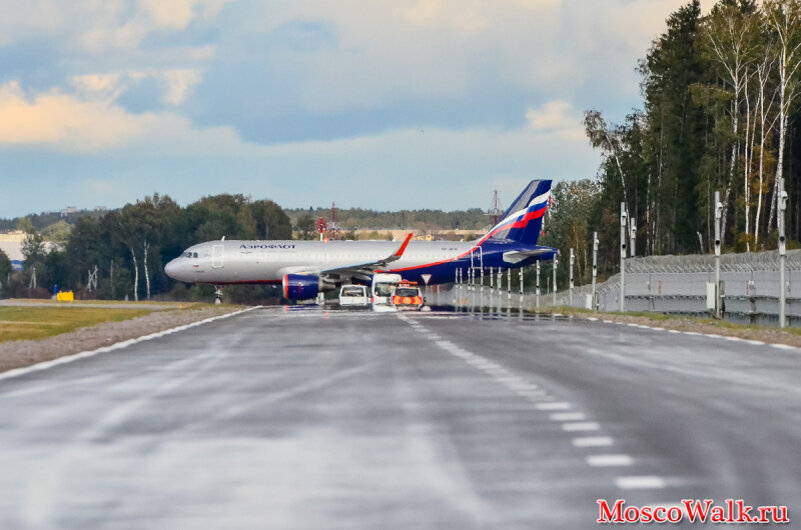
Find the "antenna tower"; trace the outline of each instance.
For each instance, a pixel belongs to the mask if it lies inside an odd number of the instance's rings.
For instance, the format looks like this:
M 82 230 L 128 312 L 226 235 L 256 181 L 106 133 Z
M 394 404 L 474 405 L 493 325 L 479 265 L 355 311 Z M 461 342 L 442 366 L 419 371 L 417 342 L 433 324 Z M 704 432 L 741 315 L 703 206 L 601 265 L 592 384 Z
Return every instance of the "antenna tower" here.
M 503 211 L 500 206 L 500 202 L 499 193 L 497 189 L 492 191 L 492 198 L 490 208 L 486 214 L 490 217 L 491 221 L 491 225 L 494 226 L 498 221 L 503 213 Z
M 337 217 L 337 209 L 334 201 L 332 204 L 330 215 L 330 220 L 327 224 L 328 234 L 329 232 L 329 239 L 339 239 L 340 233 L 340 228 L 339 223 Z

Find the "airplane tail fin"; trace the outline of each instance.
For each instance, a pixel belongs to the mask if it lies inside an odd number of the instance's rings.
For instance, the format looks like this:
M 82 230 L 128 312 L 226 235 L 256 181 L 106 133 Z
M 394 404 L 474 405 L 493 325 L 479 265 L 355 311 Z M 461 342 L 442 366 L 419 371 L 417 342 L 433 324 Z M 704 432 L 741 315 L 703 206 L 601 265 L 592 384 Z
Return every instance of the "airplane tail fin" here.
M 517 198 L 496 224 L 481 240 L 480 244 L 486 241 L 516 242 L 535 246 L 542 228 L 543 217 L 548 206 L 552 180 L 533 180 Z

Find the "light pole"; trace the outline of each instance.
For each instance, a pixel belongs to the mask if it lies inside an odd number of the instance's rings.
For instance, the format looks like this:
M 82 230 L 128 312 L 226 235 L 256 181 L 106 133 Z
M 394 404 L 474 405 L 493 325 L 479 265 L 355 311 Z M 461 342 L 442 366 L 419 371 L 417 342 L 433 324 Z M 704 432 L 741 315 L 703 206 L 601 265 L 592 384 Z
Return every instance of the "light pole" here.
M 591 293 L 592 297 L 591 306 L 592 309 L 597 309 L 596 298 L 596 290 L 597 268 L 597 255 L 599 244 L 598 235 L 597 237 L 597 231 L 593 233 L 593 253 L 592 276 L 592 288 Z
M 788 196 L 786 191 L 782 189 L 779 195 L 779 214 L 777 220 L 779 239 L 780 275 L 779 308 L 779 327 L 783 329 L 786 325 L 786 288 L 785 279 L 786 257 L 785 214 Z
M 575 263 L 574 249 L 570 247 L 570 258 L 569 262 L 570 266 L 569 275 L 569 305 L 573 306 L 573 300 L 574 278 L 574 261 Z
M 714 243 L 715 259 L 715 279 L 714 294 L 715 298 L 714 307 L 716 318 L 721 318 L 720 285 L 720 266 L 721 244 L 721 228 L 723 205 L 720 201 L 720 193 L 716 191 L 714 196 L 715 204 L 715 239 Z
M 552 306 L 556 308 L 556 302 L 557 280 L 558 254 L 554 256 L 553 263 L 553 277 L 552 300 Z
M 540 304 L 540 296 L 541 292 L 540 287 L 540 273 L 541 271 L 539 259 L 536 263 L 536 270 L 535 293 L 535 308 L 538 313 Z
M 622 314 L 625 310 L 625 260 L 626 256 L 627 228 L 627 217 L 626 206 L 624 202 L 621 202 L 620 207 L 620 296 L 619 309 Z

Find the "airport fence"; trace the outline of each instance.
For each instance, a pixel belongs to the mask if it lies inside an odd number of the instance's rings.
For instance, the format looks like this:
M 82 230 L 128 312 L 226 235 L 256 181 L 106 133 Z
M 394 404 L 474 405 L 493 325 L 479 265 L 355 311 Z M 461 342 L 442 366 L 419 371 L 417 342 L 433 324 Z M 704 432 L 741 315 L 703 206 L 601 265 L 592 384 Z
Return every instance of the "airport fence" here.
M 662 256 L 630 258 L 625 261 L 625 311 L 650 311 L 671 314 L 702 315 L 711 313 L 707 306 L 707 283 L 714 283 L 714 255 L 692 255 L 688 256 Z M 779 295 L 779 251 L 756 253 L 725 254 L 720 257 L 720 271 L 723 317 L 733 322 L 778 325 Z M 619 275 L 615 275 L 605 282 L 597 284 L 595 304 L 591 299 L 591 285 L 576 287 L 571 294 L 569 290 L 562 290 L 556 294 L 556 305 L 592 308 L 594 306 L 603 311 L 619 311 L 620 287 Z M 787 251 L 786 263 L 787 325 L 801 325 L 801 250 Z M 553 306 L 553 298 L 549 295 L 540 295 L 540 308 Z M 529 293 L 526 297 L 526 306 L 534 307 Z

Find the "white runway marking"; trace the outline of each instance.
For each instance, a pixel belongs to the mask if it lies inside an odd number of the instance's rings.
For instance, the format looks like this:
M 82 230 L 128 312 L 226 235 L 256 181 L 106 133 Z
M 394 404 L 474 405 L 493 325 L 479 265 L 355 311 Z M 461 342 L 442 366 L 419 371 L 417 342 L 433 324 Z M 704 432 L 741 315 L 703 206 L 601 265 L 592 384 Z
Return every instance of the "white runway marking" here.
M 612 454 L 608 455 L 591 455 L 586 457 L 587 464 L 593 467 L 603 467 L 624 466 L 628 466 L 632 464 L 633 460 L 629 455 L 623 454 Z
M 125 340 L 109 346 L 105 346 L 97 349 L 69 355 L 52 360 L 17 369 L 10 370 L 0 374 L 0 381 L 17 377 L 56 366 L 73 362 L 80 359 L 89 358 L 101 354 L 125 348 L 129 346 L 178 332 L 218 320 L 227 318 L 260 308 L 263 306 L 255 306 L 238 311 L 206 319 L 133 339 Z
M 548 416 L 551 421 L 564 422 L 573 422 L 582 421 L 586 419 L 585 414 L 578 412 L 566 412 L 562 413 L 553 413 Z
M 543 403 L 536 406 L 538 410 L 548 411 L 553 410 L 567 410 L 571 408 L 570 403 L 564 402 L 552 402 L 548 403 Z
M 613 445 L 613 439 L 610 437 L 582 437 L 578 438 L 574 438 L 572 441 L 573 446 L 578 447 L 602 447 L 609 446 Z
M 666 485 L 664 480 L 658 476 L 623 476 L 615 479 L 615 485 L 621 489 L 663 489 Z
M 562 424 L 562 429 L 566 431 L 572 432 L 579 431 L 588 431 L 599 430 L 600 427 L 598 423 L 594 422 L 577 422 L 573 423 L 566 423 Z

